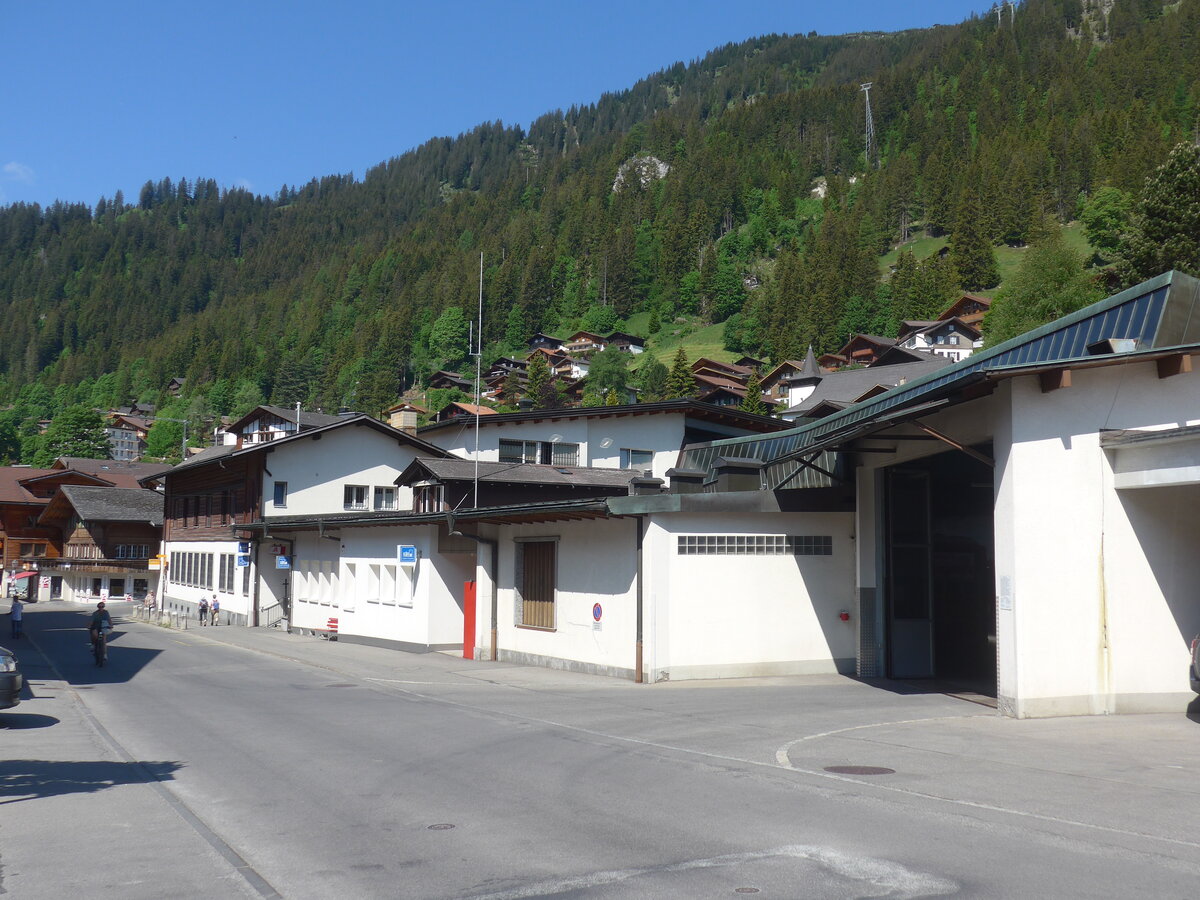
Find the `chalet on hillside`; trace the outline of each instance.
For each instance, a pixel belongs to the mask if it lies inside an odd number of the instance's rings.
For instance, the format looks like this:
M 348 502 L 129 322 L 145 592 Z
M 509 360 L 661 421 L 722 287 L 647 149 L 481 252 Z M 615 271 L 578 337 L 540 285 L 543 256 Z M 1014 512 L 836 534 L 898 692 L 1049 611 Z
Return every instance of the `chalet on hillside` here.
M 224 432 L 223 443 L 240 446 L 268 442 L 338 422 L 345 416 L 316 413 L 275 406 L 261 405 L 227 427 Z

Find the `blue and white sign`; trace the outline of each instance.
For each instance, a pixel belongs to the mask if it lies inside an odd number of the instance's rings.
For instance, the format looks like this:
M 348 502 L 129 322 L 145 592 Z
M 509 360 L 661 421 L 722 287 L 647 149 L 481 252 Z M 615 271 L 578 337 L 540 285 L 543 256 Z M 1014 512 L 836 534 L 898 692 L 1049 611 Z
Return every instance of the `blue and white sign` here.
M 399 557 L 399 562 L 403 565 L 415 565 L 417 561 L 417 549 L 415 545 L 398 545 Z
M 250 564 L 250 556 L 246 553 L 237 553 L 236 562 L 237 567 L 248 567 Z
M 284 555 L 276 556 L 276 561 L 275 568 L 284 570 L 291 569 L 291 562 L 290 557 Z

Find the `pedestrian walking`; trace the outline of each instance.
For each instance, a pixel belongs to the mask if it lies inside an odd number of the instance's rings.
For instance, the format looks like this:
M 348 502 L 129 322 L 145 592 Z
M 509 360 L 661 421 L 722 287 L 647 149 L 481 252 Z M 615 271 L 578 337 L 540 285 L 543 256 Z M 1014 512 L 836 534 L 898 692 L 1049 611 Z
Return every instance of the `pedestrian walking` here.
M 208 624 L 209 614 L 209 602 L 206 596 L 203 595 L 199 603 L 199 620 L 201 626 L 205 626 Z
M 217 594 L 214 594 L 211 605 L 211 623 L 214 627 L 220 623 L 218 619 L 220 608 L 220 603 Z
M 22 629 L 23 623 L 23 605 L 21 601 L 18 597 L 14 596 L 11 602 L 10 614 L 11 634 L 11 638 L 16 639 L 21 638 L 23 633 Z

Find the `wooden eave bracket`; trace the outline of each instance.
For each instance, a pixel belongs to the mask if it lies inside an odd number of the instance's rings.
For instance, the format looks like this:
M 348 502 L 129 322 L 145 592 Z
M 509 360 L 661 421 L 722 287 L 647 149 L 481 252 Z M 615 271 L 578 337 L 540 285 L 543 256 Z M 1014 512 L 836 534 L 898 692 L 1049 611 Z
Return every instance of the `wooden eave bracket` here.
M 1040 373 L 1039 378 L 1042 393 L 1048 393 L 1061 388 L 1067 388 L 1071 387 L 1071 370 L 1064 368 Z
M 1158 359 L 1156 362 L 1158 377 L 1162 379 L 1181 374 L 1192 373 L 1192 359 L 1190 353 L 1180 353 Z
M 937 439 L 942 441 L 984 464 L 994 468 L 995 464 L 994 460 L 986 455 L 918 421 L 914 420 L 911 424 Z

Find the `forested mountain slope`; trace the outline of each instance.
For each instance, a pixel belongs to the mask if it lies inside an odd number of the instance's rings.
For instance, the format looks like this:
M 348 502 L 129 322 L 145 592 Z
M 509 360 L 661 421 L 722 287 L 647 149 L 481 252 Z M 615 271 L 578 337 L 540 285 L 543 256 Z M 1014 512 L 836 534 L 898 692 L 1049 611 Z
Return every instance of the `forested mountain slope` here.
M 0 345 L 0 400 L 42 417 L 70 402 L 120 403 L 156 397 L 171 376 L 185 376 L 191 392 L 211 392 L 217 413 L 240 391 L 281 402 L 379 411 L 417 374 L 461 360 L 466 348 L 457 306 L 472 318 L 483 253 L 486 339 L 511 346 L 533 330 L 610 326 L 634 312 L 651 312 L 656 322 L 688 313 L 717 323 L 736 316 L 730 330 L 739 348 L 777 358 L 836 347 L 848 326 L 883 328 L 935 301 L 919 292 L 902 295 L 879 280 L 878 256 L 915 228 L 948 235 L 958 247 L 1025 242 L 1045 214 L 1068 222 L 1101 186 L 1134 193 L 1175 144 L 1194 135 L 1200 115 L 1200 0 L 1164 5 L 1158 0 L 1026 0 L 1010 15 L 986 15 L 955 26 L 892 34 L 772 36 L 721 48 L 689 65 L 677 64 L 592 104 L 546 114 L 525 129 L 490 122 L 454 139 L 435 139 L 356 178 L 338 174 L 261 197 L 202 178 L 148 182 L 135 201 L 118 195 L 95 204 L 15 205 L 0 209 L 0 296 L 7 338 Z M 862 82 L 870 81 L 879 166 L 864 156 Z M 955 271 L 927 273 L 939 290 L 979 286 L 966 261 Z M 662 178 L 629 160 L 650 155 L 670 167 Z M 813 199 L 814 179 L 826 179 L 827 197 Z

